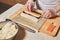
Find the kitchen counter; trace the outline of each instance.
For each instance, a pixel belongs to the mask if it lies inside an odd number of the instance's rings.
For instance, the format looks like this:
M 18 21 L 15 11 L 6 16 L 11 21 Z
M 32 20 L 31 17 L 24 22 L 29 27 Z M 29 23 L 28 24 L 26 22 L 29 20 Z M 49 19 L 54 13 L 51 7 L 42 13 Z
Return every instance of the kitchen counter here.
M 33 33 L 26 30 L 22 27 L 19 27 L 19 31 L 17 35 L 16 34 L 16 38 L 15 36 L 13 40 L 60 40 L 60 29 L 57 36 L 55 37 L 50 36 L 40 32 L 41 33 L 36 32 L 38 33 Z M 10 14 L 11 15 L 18 10 L 24 5 L 18 3 L 6 11 L 1 14 L 0 17 L 0 22 L 3 21 L 5 21 L 6 18 L 9 18 Z

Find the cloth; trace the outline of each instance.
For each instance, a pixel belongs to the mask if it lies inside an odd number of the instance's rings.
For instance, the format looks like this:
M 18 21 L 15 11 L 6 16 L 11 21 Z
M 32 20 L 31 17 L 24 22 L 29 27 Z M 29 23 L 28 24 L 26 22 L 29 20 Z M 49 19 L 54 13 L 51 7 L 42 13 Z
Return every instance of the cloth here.
M 37 0 L 39 5 L 40 8 L 41 6 L 42 10 L 46 9 L 50 9 L 53 8 L 58 4 L 60 4 L 60 0 Z
M 60 0 L 36 0 L 39 6 L 42 10 L 49 9 L 53 9 L 56 5 L 60 4 Z M 58 12 L 57 15 L 60 15 L 60 12 Z

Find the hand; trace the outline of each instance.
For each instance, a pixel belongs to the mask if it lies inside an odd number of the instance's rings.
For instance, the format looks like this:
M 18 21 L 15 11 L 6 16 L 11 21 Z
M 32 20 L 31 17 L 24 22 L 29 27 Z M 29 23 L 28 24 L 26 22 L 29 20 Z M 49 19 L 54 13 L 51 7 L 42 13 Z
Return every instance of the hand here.
M 25 5 L 25 10 L 29 11 L 33 11 L 32 10 L 34 6 L 34 2 L 32 0 L 28 0 L 26 4 Z
M 42 17 L 47 18 L 51 18 L 56 16 L 55 13 L 51 12 L 53 11 L 48 9 L 44 11 L 43 10 Z

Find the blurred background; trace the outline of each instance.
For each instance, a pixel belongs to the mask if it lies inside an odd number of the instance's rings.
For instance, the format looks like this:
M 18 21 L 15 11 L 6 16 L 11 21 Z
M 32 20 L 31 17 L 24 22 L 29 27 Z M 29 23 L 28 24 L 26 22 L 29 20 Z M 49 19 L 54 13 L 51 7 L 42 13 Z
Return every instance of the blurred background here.
M 2 13 L 11 7 L 17 3 L 25 4 L 27 0 L 0 0 L 0 15 Z

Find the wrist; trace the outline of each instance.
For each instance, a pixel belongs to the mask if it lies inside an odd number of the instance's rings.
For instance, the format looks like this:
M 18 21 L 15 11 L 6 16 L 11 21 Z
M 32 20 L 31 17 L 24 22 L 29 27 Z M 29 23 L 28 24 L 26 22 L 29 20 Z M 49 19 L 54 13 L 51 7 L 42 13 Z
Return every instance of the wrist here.
M 51 9 L 52 13 L 57 16 L 60 16 L 60 11 L 58 11 L 58 10 L 54 8 L 55 9 Z
M 55 11 L 58 12 L 60 11 L 60 5 L 58 5 L 55 7 Z
M 57 16 L 57 13 L 55 9 L 50 9 L 53 14 Z

